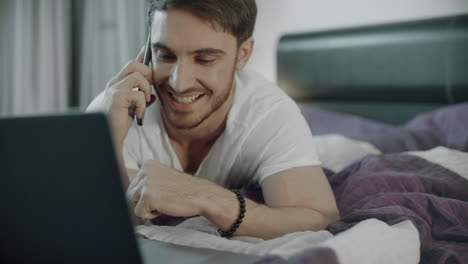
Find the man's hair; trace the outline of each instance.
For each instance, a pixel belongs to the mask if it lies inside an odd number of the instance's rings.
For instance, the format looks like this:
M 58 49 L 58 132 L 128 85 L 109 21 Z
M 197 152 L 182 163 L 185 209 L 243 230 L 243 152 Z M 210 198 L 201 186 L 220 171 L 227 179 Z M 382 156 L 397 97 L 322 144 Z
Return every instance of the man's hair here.
M 254 29 L 257 11 L 255 0 L 148 0 L 147 19 L 148 24 L 151 28 L 153 14 L 156 11 L 165 11 L 169 8 L 177 8 L 186 10 L 198 17 L 209 21 L 213 21 L 220 25 L 224 31 L 228 32 L 235 36 L 239 45 L 252 36 L 253 31 Z

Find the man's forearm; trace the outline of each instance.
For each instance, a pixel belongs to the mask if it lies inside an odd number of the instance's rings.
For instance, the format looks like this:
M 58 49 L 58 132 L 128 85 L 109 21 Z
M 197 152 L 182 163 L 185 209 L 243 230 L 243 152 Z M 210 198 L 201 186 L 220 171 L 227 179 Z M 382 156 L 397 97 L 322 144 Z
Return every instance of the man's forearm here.
M 238 236 L 251 236 L 266 239 L 270 239 L 284 235 L 291 232 L 312 230 L 314 231 L 324 229 L 330 222 L 335 220 L 335 216 L 327 216 L 310 208 L 294 207 L 272 208 L 265 205 L 258 204 L 246 198 L 246 211 L 245 216 L 240 226 L 234 234 Z M 203 205 L 203 215 L 206 217 L 223 231 L 229 230 L 236 220 L 239 215 L 239 202 L 235 194 L 228 190 L 220 188 L 214 192 L 205 196 L 207 198 Z
M 116 144 L 114 145 L 115 149 L 117 162 L 123 190 L 125 193 L 129 185 L 129 177 L 127 169 L 125 168 L 125 164 L 123 156 L 123 147 L 120 145 Z M 134 208 L 131 203 L 128 203 L 128 207 L 130 216 L 132 221 L 135 226 L 143 224 L 142 220 L 138 217 L 136 217 L 134 212 Z
M 229 230 L 239 217 L 240 209 L 240 203 L 236 194 L 206 179 L 195 177 L 166 166 L 154 161 L 143 164 L 137 177 L 133 181 L 129 191 L 138 196 L 132 198 L 146 206 L 135 207 L 141 209 L 136 214 L 141 217 L 148 218 L 157 216 L 152 211 L 156 211 L 160 214 L 185 217 L 199 215 L 206 217 L 223 231 Z M 245 217 L 234 235 L 250 236 L 269 239 L 281 236 L 291 232 L 311 230 L 321 230 L 328 224 L 338 218 L 337 210 L 328 210 L 328 206 L 317 207 L 329 213 L 323 213 L 315 208 L 309 199 L 289 195 L 289 200 L 286 192 L 279 192 L 279 196 L 285 194 L 284 200 L 288 203 L 280 203 L 276 201 L 277 206 L 273 208 L 266 205 L 261 205 L 245 198 L 246 207 Z
M 126 191 L 129 185 L 129 178 L 127 174 L 127 169 L 126 169 L 124 160 L 123 155 L 123 146 L 120 144 L 114 144 L 116 158 L 118 165 L 119 172 L 123 189 L 125 191 Z

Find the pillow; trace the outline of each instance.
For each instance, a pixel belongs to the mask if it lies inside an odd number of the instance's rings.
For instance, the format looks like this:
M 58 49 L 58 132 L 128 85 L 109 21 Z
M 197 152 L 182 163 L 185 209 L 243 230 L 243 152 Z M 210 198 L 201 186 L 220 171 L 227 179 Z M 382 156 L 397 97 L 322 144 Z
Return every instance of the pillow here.
M 413 134 L 418 134 L 423 133 L 428 134 L 433 138 L 437 138 L 439 141 L 439 145 L 458 150 L 468 152 L 468 103 L 463 103 L 450 106 L 444 107 L 434 111 L 420 114 L 408 122 L 404 127 Z
M 348 114 L 338 113 L 307 106 L 302 107 L 302 112 L 314 135 L 335 134 L 339 134 L 353 139 L 370 143 L 383 153 L 390 153 L 421 150 L 427 150 L 441 145 L 462 150 L 467 147 L 468 134 L 467 123 L 468 114 L 463 116 L 463 112 L 468 113 L 467 107 L 468 103 L 464 105 L 454 106 L 443 108 L 434 112 L 429 112 L 418 116 L 411 120 L 404 126 L 396 126 Z M 459 122 L 464 122 L 463 126 Z
M 329 169 L 334 172 L 340 171 L 349 165 L 362 158 L 365 156 L 372 154 L 380 154 L 379 150 L 369 143 L 351 139 L 351 138 L 336 134 L 329 134 L 323 135 L 314 136 L 314 143 L 319 160 L 322 162 L 322 167 Z
M 429 133 L 422 131 L 417 131 L 417 133 L 406 128 L 372 120 L 352 115 L 333 112 L 312 107 L 302 107 L 302 112 L 314 135 L 335 134 L 340 134 L 356 140 L 368 142 L 375 146 L 383 153 L 390 153 L 417 150 L 428 150 L 441 143 Z

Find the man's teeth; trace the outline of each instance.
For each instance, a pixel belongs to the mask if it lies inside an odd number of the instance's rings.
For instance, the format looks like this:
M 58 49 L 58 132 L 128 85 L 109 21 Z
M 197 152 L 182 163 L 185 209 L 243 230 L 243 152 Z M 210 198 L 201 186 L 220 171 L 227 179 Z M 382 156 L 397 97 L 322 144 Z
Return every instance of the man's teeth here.
M 172 93 L 172 97 L 179 103 L 188 104 L 193 102 L 201 96 L 203 94 L 193 95 L 194 96 L 179 97 L 173 94 Z

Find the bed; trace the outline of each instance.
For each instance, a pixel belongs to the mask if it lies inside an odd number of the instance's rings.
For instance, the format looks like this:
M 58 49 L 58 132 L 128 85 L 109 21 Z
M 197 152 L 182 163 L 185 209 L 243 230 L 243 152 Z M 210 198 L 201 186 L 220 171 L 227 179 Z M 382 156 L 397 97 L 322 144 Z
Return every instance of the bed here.
M 152 239 L 188 246 L 209 248 L 259 256 L 258 263 L 468 263 L 468 15 L 425 20 L 282 36 L 278 46 L 278 80 L 280 87 L 298 102 L 314 136 L 316 148 L 337 200 L 342 218 L 329 225 L 326 230 L 315 232 L 298 232 L 268 241 L 246 237 L 236 237 L 229 240 L 216 236 L 216 228 L 205 219 L 197 217 L 182 221 L 166 219 L 170 224 L 137 227 L 138 233 Z M 248 195 L 255 196 L 262 192 L 250 189 Z
M 390 225 L 409 219 L 418 228 L 421 263 L 468 263 L 468 110 L 468 15 L 421 21 L 284 36 L 278 45 L 278 72 L 279 84 L 299 103 L 315 137 L 319 151 L 338 203 L 342 218 L 326 229 L 334 234 L 338 234 L 367 219 L 378 219 Z

